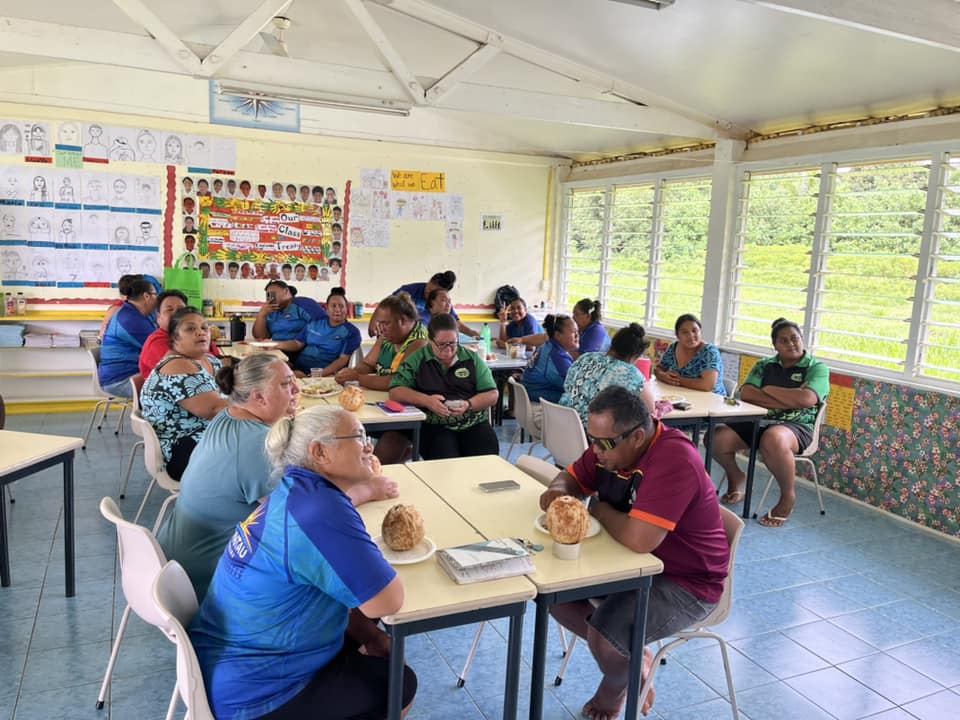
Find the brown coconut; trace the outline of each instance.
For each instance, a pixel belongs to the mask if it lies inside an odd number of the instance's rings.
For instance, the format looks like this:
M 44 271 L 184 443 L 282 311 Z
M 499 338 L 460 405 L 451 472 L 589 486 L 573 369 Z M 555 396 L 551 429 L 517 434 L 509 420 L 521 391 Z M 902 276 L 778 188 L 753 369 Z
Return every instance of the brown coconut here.
M 564 544 L 577 544 L 586 537 L 591 525 L 591 519 L 589 513 L 581 500 L 569 495 L 557 497 L 548 507 L 546 515 L 546 525 L 551 535 L 555 541 Z
M 388 511 L 382 523 L 381 533 L 385 543 L 394 551 L 405 551 L 413 549 L 423 540 L 425 533 L 423 517 L 414 505 L 397 504 Z

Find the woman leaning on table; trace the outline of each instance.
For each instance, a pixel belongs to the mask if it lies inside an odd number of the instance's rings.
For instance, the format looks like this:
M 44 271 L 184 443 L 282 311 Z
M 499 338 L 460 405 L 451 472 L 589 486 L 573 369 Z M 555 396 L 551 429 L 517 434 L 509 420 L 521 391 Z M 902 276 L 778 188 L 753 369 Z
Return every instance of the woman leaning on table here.
M 551 402 L 558 402 L 564 390 L 564 383 L 568 372 L 574 361 L 573 355 L 578 347 L 578 326 L 571 317 L 564 315 L 548 315 L 543 322 L 549 340 L 537 350 L 531 358 L 520 380 L 533 403 L 543 398 Z
M 677 340 L 670 346 L 654 369 L 654 373 L 658 381 L 667 385 L 725 395 L 722 360 L 718 348 L 702 339 L 700 320 L 694 314 L 683 314 L 675 321 L 675 333 Z
M 282 417 L 267 435 L 266 450 L 274 471 L 283 475 L 277 488 L 236 529 L 220 559 L 205 598 L 189 629 L 211 705 L 216 717 L 281 719 L 386 717 L 390 639 L 371 619 L 398 612 L 405 598 L 402 582 L 370 537 L 350 498 L 350 491 L 375 482 L 375 462 L 362 425 L 352 413 L 330 406 L 317 406 L 295 417 Z M 404 667 L 402 696 L 405 713 L 413 702 L 417 681 L 412 669 Z
M 811 440 L 817 414 L 829 392 L 829 369 L 806 352 L 799 327 L 796 323 L 781 318 L 773 322 L 771 336 L 776 354 L 760 361 L 752 368 L 740 390 L 743 401 L 769 409 L 766 419 L 761 422 L 758 450 L 762 453 L 764 462 L 777 480 L 781 494 L 778 503 L 759 520 L 763 526 L 780 527 L 790 518 L 795 502 L 795 454 L 807 447 Z M 725 504 L 736 504 L 744 499 L 745 476 L 736 463 L 736 452 L 748 449 L 752 433 L 752 422 L 723 424 L 715 431 L 712 455 L 724 469 L 728 480 L 728 491 L 720 500 Z
M 188 306 L 177 311 L 169 321 L 170 351 L 156 366 L 144 384 L 141 394 L 142 415 L 154 427 L 162 449 L 168 474 L 175 480 L 180 480 L 195 447 L 210 421 L 228 404 L 220 394 L 214 377 L 222 366 L 219 359 L 209 354 L 210 333 L 207 321 L 196 308 Z
M 296 353 L 295 366 L 298 376 L 311 375 L 314 368 L 320 368 L 322 377 L 332 376 L 348 365 L 351 355 L 360 347 L 361 337 L 359 329 L 347 320 L 348 304 L 343 288 L 338 287 L 332 289 L 326 300 L 326 311 L 325 316 L 309 321 L 294 339 L 279 342 L 276 347 L 281 350 Z
M 391 380 L 390 396 L 393 400 L 418 406 L 426 412 L 427 419 L 421 431 L 421 455 L 427 460 L 499 453 L 499 442 L 488 420 L 487 410 L 496 403 L 499 395 L 491 371 L 479 355 L 460 346 L 457 320 L 450 315 L 442 314 L 433 316 L 428 327 L 430 343 L 406 359 Z

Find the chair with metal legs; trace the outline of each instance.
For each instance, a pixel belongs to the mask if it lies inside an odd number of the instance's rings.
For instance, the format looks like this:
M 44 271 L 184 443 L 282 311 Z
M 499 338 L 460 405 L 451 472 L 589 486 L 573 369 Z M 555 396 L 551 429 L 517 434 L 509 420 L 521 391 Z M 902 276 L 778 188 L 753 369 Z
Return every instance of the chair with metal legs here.
M 112 498 L 104 497 L 100 504 L 100 512 L 105 518 L 116 526 L 120 561 L 122 590 L 127 603 L 120 621 L 97 701 L 97 709 L 103 708 L 122 640 L 132 611 L 150 625 L 160 626 L 162 619 L 157 612 L 152 597 L 153 583 L 166 561 L 165 556 L 154 535 L 149 529 L 126 520 Z M 171 495 L 161 510 L 162 515 L 175 500 L 176 495 Z M 170 707 L 175 708 L 176 694 L 175 688 Z
M 117 421 L 114 434 L 118 435 L 122 426 L 124 416 L 131 403 L 130 399 L 111 395 L 102 389 L 99 380 L 99 368 L 101 357 L 101 347 L 88 348 L 88 352 L 93 360 L 94 366 L 92 378 L 94 395 L 103 398 L 97 402 L 93 410 L 84 435 L 84 444 L 82 449 L 85 449 L 90 433 L 99 412 L 100 418 L 96 428 L 100 431 L 110 407 L 120 407 L 121 411 Z
M 143 379 L 139 374 L 130 378 L 130 383 L 133 394 L 132 400 L 131 421 L 131 428 L 134 434 L 142 438 L 141 426 L 133 421 L 133 413 L 140 413 L 140 405 L 139 396 L 143 383 Z M 120 499 L 124 499 L 126 490 L 137 450 L 144 448 L 144 441 L 141 439 L 134 444 L 131 448 L 125 471 L 121 479 L 119 490 L 119 495 Z

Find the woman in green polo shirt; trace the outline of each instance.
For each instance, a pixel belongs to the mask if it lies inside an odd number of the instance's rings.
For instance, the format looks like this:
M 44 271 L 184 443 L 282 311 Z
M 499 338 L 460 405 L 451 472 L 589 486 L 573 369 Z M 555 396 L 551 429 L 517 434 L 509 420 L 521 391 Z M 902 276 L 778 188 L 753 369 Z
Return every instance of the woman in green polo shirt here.
M 421 433 L 420 455 L 427 460 L 499 453 L 499 442 L 489 422 L 487 410 L 496 403 L 499 395 L 491 371 L 477 354 L 459 346 L 458 322 L 449 313 L 432 316 L 428 328 L 430 343 L 406 358 L 392 377 L 390 388 L 390 399 L 419 406 L 428 416 Z
M 806 352 L 799 326 L 793 322 L 780 318 L 773 322 L 771 335 L 776 355 L 761 360 L 754 365 L 740 390 L 740 396 L 745 401 L 768 409 L 767 418 L 760 423 L 759 449 L 767 467 L 777 480 L 781 494 L 778 503 L 759 520 L 766 527 L 781 527 L 789 518 L 795 502 L 795 456 L 811 442 L 816 417 L 829 392 L 829 369 Z M 725 470 L 728 481 L 728 491 L 720 500 L 725 504 L 736 504 L 744 499 L 745 475 L 736 463 L 736 452 L 748 449 L 752 433 L 752 422 L 721 425 L 715 432 L 712 455 Z

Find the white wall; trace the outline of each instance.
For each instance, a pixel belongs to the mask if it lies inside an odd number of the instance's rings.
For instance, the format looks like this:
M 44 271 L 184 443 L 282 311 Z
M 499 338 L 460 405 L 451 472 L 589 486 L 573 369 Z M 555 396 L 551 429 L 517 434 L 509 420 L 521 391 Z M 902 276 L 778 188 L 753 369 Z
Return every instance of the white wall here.
M 75 77 L 75 67 L 50 67 L 32 73 L 46 93 L 35 98 L 52 104 L 0 103 L 0 117 L 49 120 L 71 119 L 232 137 L 237 140 L 237 178 L 256 182 L 288 181 L 332 184 L 342 189 L 347 180 L 359 181 L 361 167 L 445 172 L 447 192 L 464 195 L 464 249 L 451 251 L 446 247 L 443 222 L 393 222 L 392 244 L 388 249 L 349 249 L 347 287 L 350 299 L 374 303 L 402 283 L 427 280 L 433 272 L 452 268 L 459 276 L 453 299 L 458 306 L 490 304 L 496 287 L 505 283 L 516 285 L 532 302 L 546 297 L 542 289 L 545 224 L 548 202 L 548 178 L 555 161 L 545 158 L 328 137 L 314 134 L 294 134 L 241 129 L 173 119 L 169 116 L 196 117 L 198 102 L 205 112 L 206 99 L 192 93 L 190 109 L 183 105 L 150 115 L 76 109 L 91 104 L 90 100 L 63 98 L 63 92 L 72 95 L 64 78 Z M 204 295 L 225 300 L 261 300 L 263 281 L 211 282 Z M 114 87 L 112 93 L 86 75 L 85 81 L 106 106 L 121 106 L 118 96 L 124 89 L 131 90 L 129 106 L 149 113 L 150 95 L 146 88 Z M 113 298 L 116 291 L 104 289 L 70 290 L 44 288 L 30 290 L 31 296 L 47 298 L 68 297 Z M 498 233 L 480 233 L 480 213 L 503 213 L 505 229 Z M 118 170 L 138 174 L 163 174 L 163 166 L 134 163 L 116 163 Z M 179 232 L 174 232 L 174 257 L 182 251 Z M 363 123 L 364 114 L 346 113 Z M 174 228 L 178 230 L 179 214 L 174 218 Z M 2 95 L 10 97 L 9 85 Z M 0 163 L 14 160 L 0 157 Z

